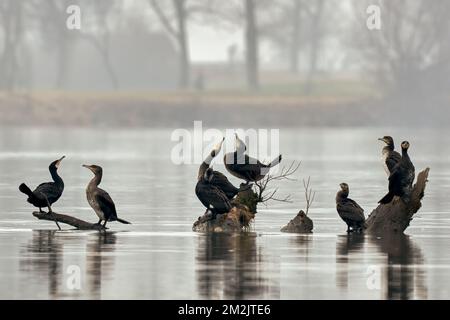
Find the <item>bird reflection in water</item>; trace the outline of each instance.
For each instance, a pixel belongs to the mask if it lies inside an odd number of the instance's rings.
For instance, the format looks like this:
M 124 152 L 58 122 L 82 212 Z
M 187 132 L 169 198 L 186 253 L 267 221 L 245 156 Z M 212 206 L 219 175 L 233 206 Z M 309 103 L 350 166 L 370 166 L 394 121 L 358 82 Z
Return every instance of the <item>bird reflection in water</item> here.
M 45 279 L 48 283 L 48 297 L 52 299 L 89 297 L 95 299 L 101 298 L 101 282 L 110 274 L 114 264 L 114 258 L 111 253 L 114 249 L 116 241 L 116 236 L 110 232 L 93 233 L 87 237 L 86 252 L 86 264 L 84 269 L 84 254 L 76 254 L 64 255 L 65 247 L 82 247 L 84 244 L 85 237 L 80 237 L 79 233 L 59 233 L 54 230 L 38 230 L 33 232 L 32 238 L 24 247 L 21 256 L 20 269 L 28 274 L 32 275 L 33 279 Z M 80 271 L 80 288 L 73 289 L 68 287 L 67 282 L 69 276 L 67 267 L 73 265 L 78 266 Z M 47 293 L 41 292 L 42 298 L 46 298 Z
M 197 255 L 197 283 L 199 292 L 201 297 L 211 299 L 239 299 L 262 298 L 279 298 L 279 285 L 274 285 L 266 278 L 262 269 L 263 261 L 263 255 L 260 248 L 257 244 L 257 236 L 252 233 L 235 235 L 219 234 L 212 233 L 199 237 L 199 247 Z
M 357 254 L 363 247 L 365 239 L 365 235 L 358 233 L 349 233 L 349 234 L 338 236 L 336 250 L 336 278 L 337 286 L 341 288 L 347 288 L 348 286 L 349 265 L 355 263 L 358 257 Z
M 102 281 L 112 276 L 112 271 L 114 268 L 114 256 L 112 253 L 114 252 L 117 239 L 116 235 L 112 232 L 100 232 L 94 234 L 88 238 L 88 242 L 86 246 L 86 272 L 87 288 L 91 299 L 101 299 L 101 291 Z
M 417 244 L 408 235 L 390 235 L 381 237 L 367 236 L 354 234 L 338 237 L 336 253 L 337 277 L 337 283 L 338 287 L 347 288 L 348 284 L 349 266 L 353 264 L 357 265 L 362 264 L 366 268 L 369 264 L 380 267 L 380 290 L 382 299 L 427 299 L 426 275 L 423 267 L 424 261 L 423 255 Z M 361 270 L 365 284 L 368 276 L 366 270 Z M 374 258 L 373 264 L 367 261 L 368 256 Z M 369 251 L 374 254 L 368 255 Z
M 369 238 L 370 242 L 376 245 L 381 252 L 386 255 L 387 259 L 386 280 L 383 287 L 384 299 L 427 299 L 426 274 L 423 266 L 424 262 L 423 254 L 418 246 L 409 236 L 403 235 L 392 235 L 387 237 Z
M 21 254 L 20 269 L 28 274 L 34 274 L 36 278 L 48 278 L 48 293 L 51 298 L 57 298 L 59 295 L 62 279 L 63 266 L 62 265 L 63 245 L 60 239 L 56 238 L 56 230 L 35 230 L 32 235 L 32 239 L 25 245 Z

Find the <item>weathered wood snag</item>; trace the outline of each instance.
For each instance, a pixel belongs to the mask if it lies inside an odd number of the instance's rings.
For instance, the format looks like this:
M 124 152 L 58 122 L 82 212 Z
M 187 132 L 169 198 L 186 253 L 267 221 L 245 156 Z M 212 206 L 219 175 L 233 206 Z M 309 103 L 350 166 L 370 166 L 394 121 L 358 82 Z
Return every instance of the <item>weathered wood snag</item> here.
M 225 214 L 218 214 L 214 220 L 211 213 L 209 210 L 202 216 L 198 217 L 197 221 L 194 222 L 192 230 L 195 232 L 220 232 L 231 233 L 246 230 L 250 227 L 251 222 L 254 218 L 256 213 L 256 207 L 258 198 L 251 188 L 246 190 L 239 192 L 235 199 L 232 200 L 233 207 L 231 211 Z
M 303 210 L 300 210 L 296 217 L 289 222 L 286 226 L 282 227 L 280 231 L 282 232 L 291 233 L 312 233 L 313 227 L 313 221 L 307 216 Z
M 32 212 L 33 216 L 34 216 L 40 220 L 44 220 L 62 223 L 72 226 L 80 230 L 95 230 L 102 231 L 108 229 L 101 225 L 93 223 L 88 222 L 68 215 L 55 213 L 55 212 L 51 213 L 41 212 Z
M 395 196 L 393 201 L 387 204 L 381 204 L 375 209 L 372 212 L 366 220 L 366 232 L 372 234 L 403 233 L 405 229 L 409 226 L 414 214 L 421 208 L 421 201 L 424 196 L 427 181 L 428 181 L 429 168 L 427 168 L 418 174 L 416 183 L 412 189 L 410 198 L 406 203 L 404 199 Z

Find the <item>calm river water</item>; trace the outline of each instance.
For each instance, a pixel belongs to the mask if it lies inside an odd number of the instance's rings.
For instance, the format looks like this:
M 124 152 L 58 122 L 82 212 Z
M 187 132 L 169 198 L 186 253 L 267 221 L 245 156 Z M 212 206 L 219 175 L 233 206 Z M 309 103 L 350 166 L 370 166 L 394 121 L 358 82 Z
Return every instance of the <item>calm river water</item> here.
M 205 235 L 191 232 L 192 223 L 204 210 L 194 194 L 197 165 L 174 165 L 171 160 L 171 130 L 134 130 L 30 129 L 2 128 L 0 135 L 0 299 L 295 299 L 450 299 L 450 132 L 425 129 L 412 132 L 400 129 L 340 129 L 322 128 L 295 130 L 280 129 L 280 147 L 285 165 L 294 159 L 303 161 L 295 181 L 284 182 L 280 188 L 280 195 L 292 194 L 294 203 L 269 203 L 267 207 L 261 206 L 251 232 L 240 235 Z M 359 202 L 369 214 L 387 188 L 387 180 L 380 162 L 381 143 L 376 138 L 387 134 L 395 136 L 398 144 L 405 138 L 411 142 L 410 154 L 417 170 L 431 166 L 430 179 L 422 208 L 411 223 L 404 237 L 376 238 L 345 234 L 346 227 L 335 211 L 334 197 L 340 182 L 347 182 L 351 189 L 351 197 Z M 34 210 L 18 190 L 18 185 L 23 181 L 33 188 L 39 183 L 49 180 L 48 164 L 63 155 L 67 156 L 59 169 L 66 185 L 63 196 L 54 206 L 54 210 L 94 222 L 98 220 L 85 199 L 85 188 L 92 174 L 80 164 L 99 164 L 105 169 L 102 187 L 108 191 L 116 203 L 119 215 L 133 223 L 129 226 L 111 222 L 109 232 L 74 231 L 64 225 L 64 231 L 56 231 L 54 223 L 36 220 L 31 214 Z M 278 230 L 305 206 L 301 179 L 309 176 L 317 196 L 309 215 L 314 221 L 314 233 L 310 235 L 281 234 Z M 215 164 L 215 169 L 225 172 L 220 155 Z M 230 178 L 237 185 L 238 179 Z

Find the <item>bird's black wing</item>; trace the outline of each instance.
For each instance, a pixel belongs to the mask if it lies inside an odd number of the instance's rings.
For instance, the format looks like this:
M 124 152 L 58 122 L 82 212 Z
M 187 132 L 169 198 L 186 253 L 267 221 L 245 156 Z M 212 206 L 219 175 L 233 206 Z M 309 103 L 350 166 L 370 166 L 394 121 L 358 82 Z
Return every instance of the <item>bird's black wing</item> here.
M 347 202 L 357 209 L 360 210 L 363 214 L 364 210 L 356 201 L 353 200 L 353 199 L 347 198 Z
M 211 182 L 212 185 L 220 189 L 226 195 L 228 199 L 232 199 L 238 192 L 240 190 L 234 186 L 228 179 L 225 175 L 218 171 L 214 171 L 213 174 L 213 178 Z
M 114 202 L 113 201 L 109 194 L 105 191 L 101 189 L 100 189 L 95 192 L 94 200 L 97 202 L 105 217 L 105 219 L 109 220 L 113 219 L 113 220 L 117 218 L 117 214 Z
M 398 152 L 394 151 L 392 151 L 385 160 L 386 165 L 390 173 L 392 173 L 396 165 L 400 162 L 401 158 L 401 156 Z
M 230 211 L 232 207 L 230 202 L 224 192 L 217 188 L 218 187 L 211 186 L 211 188 L 207 189 L 210 194 L 209 196 L 210 198 L 210 203 L 217 211 L 224 212 L 228 212 Z
M 350 199 L 346 199 L 346 201 L 339 202 L 337 205 L 337 210 L 342 219 L 349 220 L 357 222 L 361 222 L 365 220 L 364 213 L 363 209 L 358 205 L 357 206 L 356 202 Z
M 227 212 L 231 210 L 231 204 L 223 191 L 212 185 L 199 186 L 199 184 L 196 188 L 196 192 L 197 196 L 204 206 L 208 208 L 211 206 L 219 213 L 223 213 Z
M 62 190 L 56 186 L 56 184 L 52 182 L 47 182 L 39 185 L 33 192 L 34 195 L 39 198 L 43 198 L 44 199 L 45 197 L 49 200 L 50 204 L 58 200 L 62 193 Z
M 251 181 L 255 180 L 259 176 L 264 175 L 268 172 L 262 172 L 261 168 L 263 170 L 267 167 L 261 163 L 256 159 L 252 158 L 247 155 L 246 154 L 243 162 L 245 163 L 237 163 L 234 167 L 235 170 L 241 175 L 247 178 L 247 180 Z

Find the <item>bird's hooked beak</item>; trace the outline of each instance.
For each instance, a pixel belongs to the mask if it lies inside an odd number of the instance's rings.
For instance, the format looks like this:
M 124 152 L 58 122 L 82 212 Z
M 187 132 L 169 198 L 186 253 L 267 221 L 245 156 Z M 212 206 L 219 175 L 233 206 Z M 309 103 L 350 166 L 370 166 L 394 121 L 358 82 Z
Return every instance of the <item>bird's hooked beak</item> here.
M 235 147 L 236 151 L 240 151 L 243 152 L 247 150 L 245 143 L 239 138 L 237 133 L 235 133 Z
M 61 162 L 65 157 L 66 156 L 62 156 L 61 158 L 57 160 L 55 164 L 56 168 L 59 168 L 59 166 Z
M 386 143 L 386 140 L 383 138 L 378 138 L 378 140 Z
M 215 145 L 214 149 L 216 156 L 219 153 L 222 147 L 223 143 L 225 139 L 225 137 L 223 137 L 221 141 Z
M 83 164 L 82 167 L 86 168 L 92 171 L 92 167 L 89 165 Z

